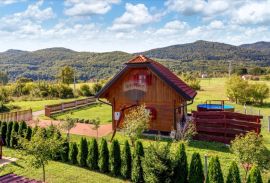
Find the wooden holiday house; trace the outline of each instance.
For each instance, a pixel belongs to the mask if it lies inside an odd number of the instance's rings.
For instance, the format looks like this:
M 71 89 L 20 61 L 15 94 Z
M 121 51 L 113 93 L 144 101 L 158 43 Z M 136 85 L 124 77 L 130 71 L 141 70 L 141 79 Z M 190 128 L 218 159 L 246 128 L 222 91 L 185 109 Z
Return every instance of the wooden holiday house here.
M 140 55 L 125 63 L 125 67 L 116 75 L 98 92 L 96 96 L 99 100 L 112 106 L 112 124 L 114 130 L 122 126 L 125 113 L 131 108 L 145 103 L 146 108 L 150 110 L 151 120 L 149 130 L 165 132 L 169 132 L 176 129 L 177 123 L 184 122 L 187 111 L 187 105 L 193 102 L 193 100 L 197 93 L 178 77 L 167 68 L 161 64 L 153 60 L 142 55 Z M 106 103 L 103 99 L 106 99 Z

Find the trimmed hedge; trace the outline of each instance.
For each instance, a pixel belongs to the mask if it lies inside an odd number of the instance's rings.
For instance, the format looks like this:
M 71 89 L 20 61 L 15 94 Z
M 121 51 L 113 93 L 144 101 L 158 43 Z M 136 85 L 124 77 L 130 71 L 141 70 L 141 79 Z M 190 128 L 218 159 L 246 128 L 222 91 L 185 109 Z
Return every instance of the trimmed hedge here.
M 69 143 L 66 139 L 63 144 L 63 150 L 60 154 L 62 162 L 68 162 L 69 160 Z
M 72 142 L 71 144 L 70 142 L 69 155 L 69 159 L 70 163 L 75 164 L 77 164 L 77 158 L 78 152 L 78 148 L 76 143 Z
M 99 168 L 98 166 L 99 152 L 97 140 L 95 138 L 91 140 L 89 144 L 88 155 L 87 159 L 87 163 L 88 167 L 92 170 L 98 170 Z
M 109 152 L 107 144 L 107 141 L 105 139 L 101 139 L 99 156 L 99 168 L 101 172 L 105 173 L 109 172 Z
M 122 164 L 121 171 L 122 175 L 125 179 L 129 179 L 131 178 L 132 162 L 132 157 L 129 142 L 128 144 L 128 140 L 126 140 L 124 144 L 124 147 L 122 151 Z
M 18 140 L 16 136 L 18 133 L 19 126 L 18 122 L 13 122 L 13 125 L 11 133 L 10 142 L 10 147 L 14 147 L 13 148 L 17 146 L 18 144 Z
M 2 132 L 0 132 L 2 136 L 2 138 L 5 144 L 6 144 L 5 139 L 6 141 L 7 126 L 7 123 L 6 122 L 2 122 L 1 124 L 1 128 L 0 131 Z
M 25 121 L 23 121 L 19 123 L 18 135 L 22 137 L 24 137 L 26 135 L 27 125 Z
M 133 182 L 140 183 L 140 182 L 144 182 L 144 174 L 142 164 L 142 159 L 144 156 L 144 151 L 142 143 L 140 141 L 136 141 L 135 146 L 134 154 L 133 158 L 132 169 L 132 175 L 131 177 Z
M 110 154 L 110 166 L 112 175 L 117 176 L 121 175 L 121 157 L 120 146 L 118 140 L 113 140 L 111 145 Z
M 226 183 L 241 183 L 241 180 L 238 166 L 237 166 L 236 162 L 233 161 L 230 166 L 228 176 L 227 174 L 227 178 Z
M 217 157 L 212 157 L 210 161 L 208 171 L 207 178 L 206 182 L 209 183 L 224 183 L 224 181 L 222 171 L 220 165 L 219 158 Z
M 189 174 L 189 183 L 204 183 L 204 177 L 203 168 L 200 155 L 199 153 L 193 153 L 190 165 Z
M 247 183 L 263 183 L 260 171 L 256 166 L 253 166 L 251 170 L 250 171 L 247 181 Z
M 87 163 L 86 162 L 88 154 L 88 144 L 86 139 L 85 138 L 81 138 L 79 145 L 79 150 L 77 159 L 78 161 L 79 166 L 84 167 L 86 167 Z
M 5 142 L 6 140 L 6 146 L 9 147 L 10 147 L 10 143 L 11 133 L 13 125 L 13 122 L 8 122 L 7 125 L 6 137 Z
M 182 183 L 187 183 L 188 175 L 188 169 L 187 156 L 185 151 L 185 147 L 183 143 L 182 142 L 179 146 L 176 156 L 174 167 L 173 176 L 173 182 Z

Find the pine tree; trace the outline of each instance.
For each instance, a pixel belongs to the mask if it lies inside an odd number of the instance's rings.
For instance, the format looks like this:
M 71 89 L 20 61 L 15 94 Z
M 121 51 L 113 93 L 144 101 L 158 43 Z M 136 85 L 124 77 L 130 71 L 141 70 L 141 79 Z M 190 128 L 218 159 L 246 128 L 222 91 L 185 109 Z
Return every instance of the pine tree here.
M 62 141 L 61 135 L 60 131 L 56 128 L 55 128 L 53 136 L 50 138 L 52 138 L 56 141 Z M 54 158 L 52 159 L 56 161 L 61 160 L 61 152 L 59 152 L 55 153 L 56 154 L 52 157 Z
M 11 133 L 13 125 L 13 122 L 8 122 L 7 125 L 6 137 L 5 142 L 6 140 L 6 146 L 9 147 L 10 147 L 10 141 Z
M 73 142 L 74 143 L 70 143 L 69 154 L 69 161 L 73 164 L 77 164 L 77 160 L 78 150 L 77 144 Z
M 91 139 L 89 146 L 88 152 L 87 163 L 88 167 L 92 170 L 97 170 L 99 169 L 98 164 L 99 154 L 97 140 L 95 139 Z
M 174 170 L 173 182 L 178 183 L 187 183 L 188 173 L 188 167 L 187 158 L 185 150 L 185 147 L 183 143 L 181 143 L 178 149 L 175 161 Z
M 63 151 L 61 153 L 61 159 L 63 162 L 67 162 L 69 159 L 69 142 L 66 140 L 65 140 L 62 146 L 63 146 Z
M 247 183 L 263 183 L 260 171 L 258 168 L 259 167 L 253 166 L 251 170 L 250 171 L 247 181 Z
M 1 127 L 0 131 L 1 129 L 1 135 L 4 142 L 5 144 L 6 137 L 7 127 L 7 123 L 6 122 L 2 122 Z
M 143 170 L 142 165 L 142 159 L 144 156 L 144 152 L 142 143 L 140 141 L 136 141 L 135 146 L 134 154 L 133 156 L 132 171 L 132 175 L 131 177 L 133 182 L 139 183 L 144 182 Z
M 100 149 L 99 156 L 99 167 L 101 172 L 105 173 L 109 172 L 109 152 L 107 144 L 107 141 L 104 139 L 101 140 L 99 151 Z
M 202 164 L 201 159 L 199 153 L 193 153 L 190 165 L 189 175 L 189 179 L 188 182 L 191 183 L 203 183 L 204 181 L 204 176 Z
M 11 133 L 10 142 L 10 147 L 16 147 L 18 143 L 17 142 L 18 140 L 16 136 L 17 136 L 18 132 L 19 126 L 18 122 L 14 122 L 13 125 Z
M 88 164 L 86 163 L 88 152 L 88 144 L 86 139 L 85 138 L 81 138 L 79 146 L 79 150 L 77 160 L 78 158 L 78 164 L 82 167 L 84 167 Z
M 122 176 L 126 179 L 130 179 L 131 177 L 132 160 L 132 157 L 129 142 L 128 144 L 128 140 L 126 140 L 124 144 L 124 147 L 122 151 L 122 170 L 121 168 Z
M 207 178 L 206 182 L 209 183 L 224 183 L 223 175 L 222 172 L 220 164 L 219 159 L 218 157 L 212 157 L 209 163 L 208 174 L 207 173 Z
M 110 163 L 111 171 L 114 176 L 118 176 L 121 175 L 121 157 L 120 146 L 118 140 L 113 140 L 111 145 L 110 154 Z
M 32 128 L 29 126 L 28 125 L 26 132 L 26 138 L 27 140 L 31 140 L 32 132 Z
M 233 161 L 230 166 L 228 176 L 227 174 L 227 178 L 226 183 L 241 183 L 241 180 L 239 170 L 237 165 L 236 162 Z
M 23 137 L 25 135 L 27 127 L 27 125 L 25 121 L 23 121 L 19 123 L 18 135 Z

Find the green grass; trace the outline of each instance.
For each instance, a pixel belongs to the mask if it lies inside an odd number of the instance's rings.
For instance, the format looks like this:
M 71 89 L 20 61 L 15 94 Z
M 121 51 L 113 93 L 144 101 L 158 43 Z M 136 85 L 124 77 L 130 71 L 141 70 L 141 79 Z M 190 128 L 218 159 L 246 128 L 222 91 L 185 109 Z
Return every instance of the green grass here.
M 26 101 L 17 101 L 11 102 L 7 105 L 9 106 L 10 105 L 17 106 L 21 109 L 20 110 L 28 109 L 30 108 L 34 111 L 36 111 L 43 110 L 46 104 L 47 105 L 58 104 L 63 102 L 67 102 L 72 101 L 77 99 L 72 98 L 74 99 L 60 99 L 46 100 L 42 100 Z
M 103 104 L 94 104 L 96 105 L 91 105 L 83 108 L 77 109 L 63 113 L 56 114 L 52 117 L 55 119 L 66 119 L 67 115 L 68 117 L 81 119 L 92 120 L 98 118 L 100 119 L 101 123 L 102 124 L 111 123 L 112 117 L 111 106 Z
M 61 183 L 65 182 L 69 183 L 88 182 L 86 183 L 108 182 L 117 183 L 124 182 L 123 180 L 119 179 L 103 174 L 91 171 L 87 169 L 72 165 L 60 162 L 50 161 L 46 167 L 46 183 Z M 33 178 L 38 180 L 42 180 L 42 169 L 35 169 L 30 166 L 27 162 L 28 157 L 22 157 L 20 151 L 8 148 L 4 148 L 3 151 L 4 156 L 13 157 L 19 158 L 16 162 L 12 163 L 0 168 L 0 176 L 9 173 L 13 173 L 24 176 L 29 178 Z

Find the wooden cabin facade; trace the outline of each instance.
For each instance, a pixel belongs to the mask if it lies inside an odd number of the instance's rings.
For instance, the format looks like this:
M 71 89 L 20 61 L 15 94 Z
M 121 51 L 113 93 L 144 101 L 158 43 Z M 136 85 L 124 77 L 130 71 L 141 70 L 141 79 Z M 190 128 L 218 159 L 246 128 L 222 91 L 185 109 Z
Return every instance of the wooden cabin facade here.
M 110 103 L 106 103 L 112 106 L 112 121 L 113 129 L 121 127 L 123 123 L 125 113 L 132 107 L 144 104 L 149 111 L 150 109 L 151 119 L 149 130 L 168 132 L 176 129 L 178 123 L 184 120 L 187 110 L 187 104 L 195 98 L 196 92 L 169 70 L 161 64 L 144 56 L 140 55 L 131 60 L 126 63 L 124 68 L 110 81 L 98 92 L 96 96 L 99 100 L 104 98 Z

